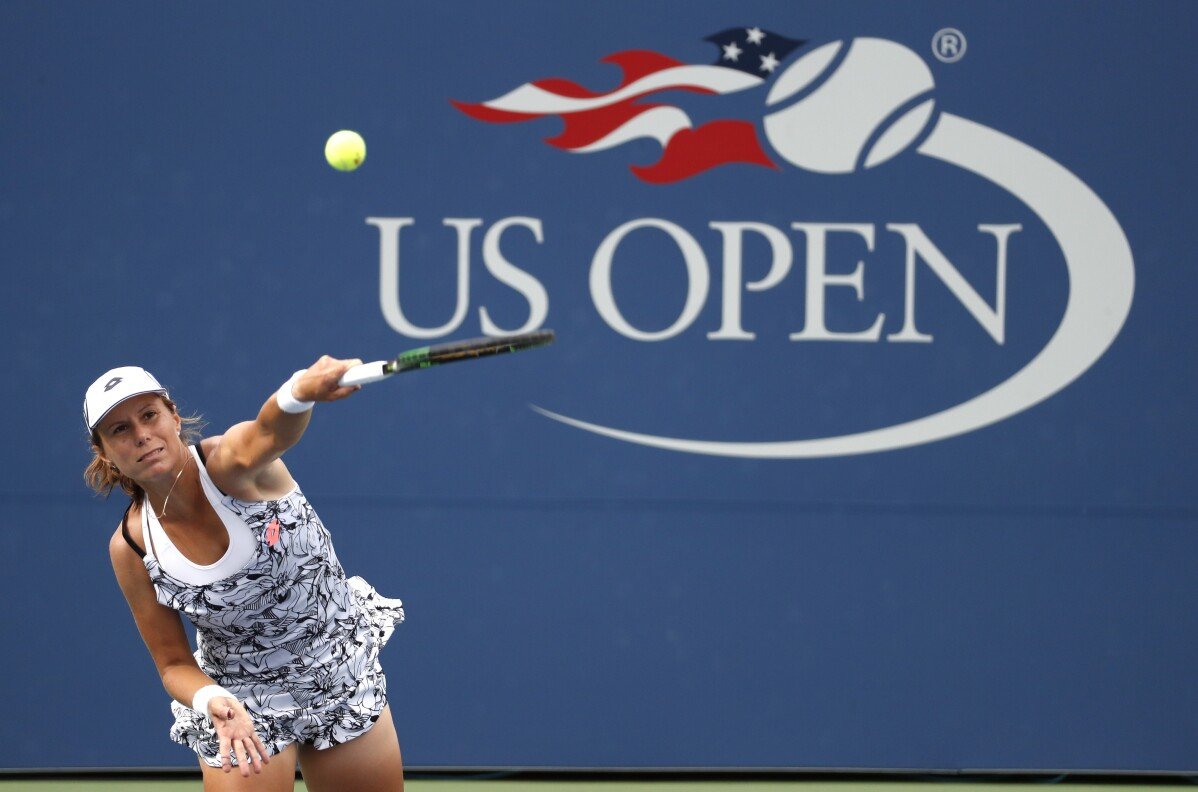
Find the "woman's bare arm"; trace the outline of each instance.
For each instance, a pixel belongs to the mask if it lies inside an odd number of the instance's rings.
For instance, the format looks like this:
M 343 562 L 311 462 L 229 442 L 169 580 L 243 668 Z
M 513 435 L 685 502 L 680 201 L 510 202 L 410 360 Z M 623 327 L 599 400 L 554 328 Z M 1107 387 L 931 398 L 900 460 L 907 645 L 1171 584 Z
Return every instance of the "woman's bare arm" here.
M 216 684 L 200 670 L 194 658 L 178 613 L 158 603 L 148 574 L 141 560 L 128 545 L 118 529 L 110 541 L 110 555 L 117 580 L 128 603 L 141 636 L 149 651 L 168 694 L 177 701 L 189 707 L 196 691 L 204 685 Z
M 157 668 L 164 688 L 176 701 L 190 708 L 196 693 L 202 688 L 216 683 L 199 668 L 192 653 L 178 613 L 157 602 L 152 584 L 142 561 L 127 543 L 119 527 L 109 543 L 110 556 L 116 577 L 128 603 L 141 636 Z M 218 735 L 223 766 L 226 773 L 232 770 L 230 751 L 236 751 L 242 777 L 261 772 L 261 765 L 269 762 L 269 755 L 255 730 L 252 718 L 236 698 L 223 696 L 212 697 L 206 715 L 211 718 Z
M 207 464 L 208 472 L 222 489 L 233 494 L 263 492 L 269 495 L 281 494 L 295 484 L 278 458 L 300 440 L 310 420 L 311 412 L 293 413 L 283 412 L 273 393 L 265 402 L 255 420 L 241 423 L 231 427 L 214 447 Z M 356 359 L 340 360 L 324 356 L 305 371 L 292 388 L 293 395 L 298 401 L 323 402 L 343 399 L 361 387 L 342 387 L 337 384 L 344 372 L 362 362 Z

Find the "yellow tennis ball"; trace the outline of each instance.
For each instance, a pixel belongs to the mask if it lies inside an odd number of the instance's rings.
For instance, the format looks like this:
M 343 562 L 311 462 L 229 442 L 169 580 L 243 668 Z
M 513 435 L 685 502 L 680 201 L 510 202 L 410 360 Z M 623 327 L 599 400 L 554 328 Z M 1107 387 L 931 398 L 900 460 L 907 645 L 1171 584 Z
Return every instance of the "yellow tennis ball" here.
M 359 167 L 366 157 L 366 148 L 364 140 L 357 132 L 350 130 L 340 130 L 329 137 L 325 146 L 325 155 L 328 162 L 332 167 L 340 171 L 352 171 Z

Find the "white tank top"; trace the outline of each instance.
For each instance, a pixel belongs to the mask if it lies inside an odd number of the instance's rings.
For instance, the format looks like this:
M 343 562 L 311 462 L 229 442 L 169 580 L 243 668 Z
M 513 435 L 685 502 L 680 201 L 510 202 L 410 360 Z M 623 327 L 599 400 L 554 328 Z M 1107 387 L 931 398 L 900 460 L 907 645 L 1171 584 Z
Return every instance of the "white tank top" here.
M 208 565 L 196 564 L 185 557 L 171 541 L 147 502 L 142 505 L 142 532 L 145 551 L 156 559 L 163 570 L 173 578 L 190 585 L 207 585 L 226 578 L 239 571 L 251 560 L 257 548 L 251 529 L 230 509 L 222 503 L 224 497 L 212 481 L 195 447 L 189 448 L 198 466 L 203 492 L 229 534 L 229 547 L 225 554 L 215 563 Z

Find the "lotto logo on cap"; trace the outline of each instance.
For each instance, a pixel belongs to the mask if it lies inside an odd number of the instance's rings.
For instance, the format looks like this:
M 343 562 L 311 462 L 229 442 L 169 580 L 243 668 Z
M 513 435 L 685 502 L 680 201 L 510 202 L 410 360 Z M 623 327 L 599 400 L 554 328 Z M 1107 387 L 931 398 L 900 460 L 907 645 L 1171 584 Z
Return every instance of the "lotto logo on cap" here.
M 87 390 L 85 395 L 84 410 L 85 423 L 89 431 L 94 430 L 105 415 L 121 402 L 131 397 L 147 393 L 160 393 L 167 396 L 167 391 L 150 373 L 139 367 L 133 366 L 113 368 L 97 378 Z

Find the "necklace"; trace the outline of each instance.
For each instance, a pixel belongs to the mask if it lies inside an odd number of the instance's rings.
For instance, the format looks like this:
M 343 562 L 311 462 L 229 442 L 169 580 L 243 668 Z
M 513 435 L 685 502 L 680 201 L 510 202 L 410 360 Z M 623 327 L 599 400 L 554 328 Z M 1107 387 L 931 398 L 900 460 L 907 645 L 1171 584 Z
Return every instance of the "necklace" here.
M 191 458 L 190 452 L 176 477 L 165 499 L 161 514 L 157 514 L 156 517 L 160 522 L 165 516 L 168 503 L 173 491 L 186 467 Z M 152 512 L 152 502 L 150 502 L 150 507 Z M 147 503 L 149 501 L 147 492 Z

